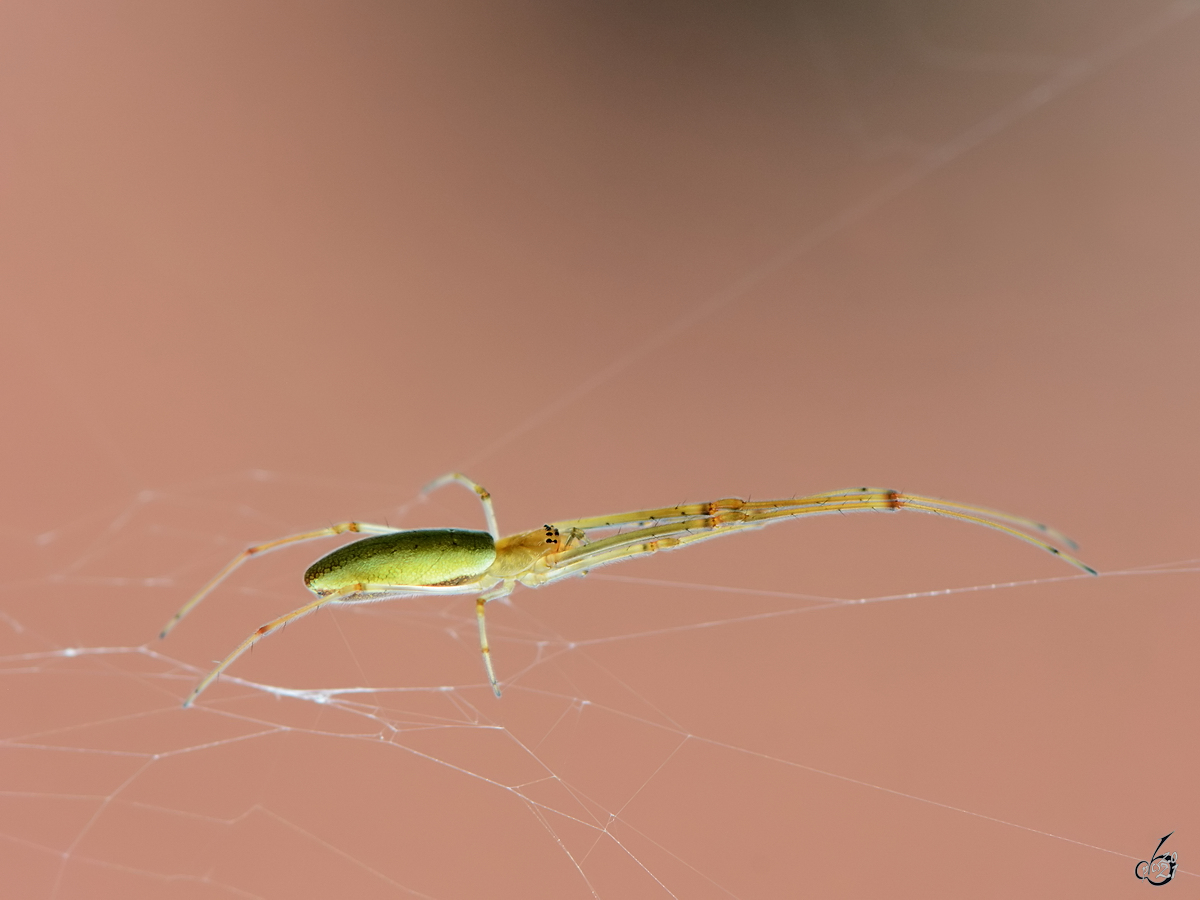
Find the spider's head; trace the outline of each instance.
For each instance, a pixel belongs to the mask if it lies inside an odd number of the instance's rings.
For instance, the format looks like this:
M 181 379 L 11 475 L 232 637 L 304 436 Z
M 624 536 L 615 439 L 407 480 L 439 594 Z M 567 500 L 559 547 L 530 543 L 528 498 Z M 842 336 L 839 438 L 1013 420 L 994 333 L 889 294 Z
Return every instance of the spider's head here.
M 490 576 L 505 578 L 515 577 L 529 570 L 543 558 L 558 551 L 564 540 L 557 529 L 550 525 L 545 525 L 538 529 L 506 536 L 496 543 L 496 558 L 488 572 Z

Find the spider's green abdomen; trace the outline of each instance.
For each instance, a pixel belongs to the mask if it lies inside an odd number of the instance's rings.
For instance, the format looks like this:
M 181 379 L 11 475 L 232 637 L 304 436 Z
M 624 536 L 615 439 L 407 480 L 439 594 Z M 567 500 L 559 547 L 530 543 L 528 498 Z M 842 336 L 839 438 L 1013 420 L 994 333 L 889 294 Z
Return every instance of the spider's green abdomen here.
M 404 531 L 368 537 L 343 546 L 313 563 L 305 573 L 305 582 L 309 589 L 319 595 L 335 592 L 354 584 L 431 586 L 461 584 L 485 572 L 495 559 L 495 542 L 488 532 L 453 529 Z

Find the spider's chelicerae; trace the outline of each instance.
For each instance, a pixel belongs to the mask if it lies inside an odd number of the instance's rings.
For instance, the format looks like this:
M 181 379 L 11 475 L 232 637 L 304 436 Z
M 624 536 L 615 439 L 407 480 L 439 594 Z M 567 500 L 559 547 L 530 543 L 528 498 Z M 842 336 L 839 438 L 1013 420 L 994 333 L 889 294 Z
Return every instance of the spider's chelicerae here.
M 1096 570 L 1059 549 L 1051 541 L 1073 548 L 1075 543 L 1046 525 L 994 510 L 885 489 L 863 487 L 833 491 L 798 498 L 750 502 L 735 498 L 556 522 L 500 538 L 489 492 L 459 473 L 450 473 L 428 485 L 425 492 L 455 481 L 473 490 L 481 500 L 488 525 L 488 531 L 453 529 L 403 530 L 362 522 L 347 522 L 274 540 L 246 549 L 220 571 L 174 615 L 161 632 L 162 638 L 246 559 L 289 545 L 350 532 L 372 534 L 341 547 L 314 562 L 305 573 L 305 583 L 316 599 L 258 628 L 200 681 L 183 705 L 189 706 L 232 663 L 266 635 L 327 604 L 373 602 L 423 594 L 475 594 L 480 644 L 487 675 L 497 698 L 501 694 L 490 657 L 484 619 L 485 603 L 512 593 L 517 583 L 534 588 L 618 561 L 803 516 L 875 510 L 911 510 L 951 517 L 995 529 L 1034 545 L 1095 576 Z

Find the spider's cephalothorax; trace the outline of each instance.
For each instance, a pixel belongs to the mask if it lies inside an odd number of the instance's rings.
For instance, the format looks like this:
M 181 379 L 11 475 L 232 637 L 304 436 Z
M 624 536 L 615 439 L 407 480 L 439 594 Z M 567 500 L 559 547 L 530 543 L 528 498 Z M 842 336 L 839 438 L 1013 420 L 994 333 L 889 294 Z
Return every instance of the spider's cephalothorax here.
M 558 552 L 563 541 L 557 528 L 545 524 L 542 528 L 507 536 L 499 540 L 496 545 L 496 559 L 489 570 L 488 574 L 497 578 L 518 578 L 523 574 L 529 572 L 544 559 Z

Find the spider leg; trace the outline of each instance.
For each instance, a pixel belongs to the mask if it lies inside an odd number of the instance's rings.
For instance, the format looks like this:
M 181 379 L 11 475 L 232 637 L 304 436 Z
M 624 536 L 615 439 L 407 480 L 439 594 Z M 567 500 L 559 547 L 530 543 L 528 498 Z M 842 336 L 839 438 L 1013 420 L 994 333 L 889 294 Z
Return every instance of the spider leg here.
M 362 586 L 354 584 L 339 592 L 313 600 L 295 610 L 260 627 L 247 638 L 206 676 L 200 682 L 185 701 L 183 707 L 190 707 L 198 697 L 223 671 L 260 640 L 282 626 L 323 606 L 338 601 L 343 597 L 360 591 Z
M 775 509 L 791 509 L 797 512 L 844 511 L 840 504 L 849 501 L 865 502 L 871 509 L 895 509 L 909 500 L 924 504 L 976 515 L 981 518 L 1003 522 L 1024 530 L 1046 535 L 1050 539 L 1073 549 L 1077 547 L 1076 543 L 1060 532 L 1040 522 L 989 508 L 917 495 L 903 494 L 884 488 L 861 487 L 826 492 L 795 498 L 754 502 L 730 499 L 576 519 L 553 523 L 561 529 L 576 528 L 585 530 L 631 524 L 645 526 L 675 520 L 702 518 L 731 510 L 757 511 Z
M 548 571 L 533 572 L 520 580 L 532 588 L 575 575 L 584 574 L 590 569 L 624 560 L 723 536 L 734 531 L 754 530 L 766 526 L 767 522 L 752 522 L 703 530 L 689 530 L 682 522 L 631 531 L 618 536 L 621 540 L 615 543 L 607 543 L 608 539 L 585 545 L 584 552 L 573 554 L 566 562 L 562 559 L 565 554 L 557 554 L 550 557 L 550 567 Z
M 554 523 L 559 529 L 602 530 L 622 524 L 645 525 L 562 551 L 548 558 L 550 571 L 533 572 L 525 580 L 531 585 L 547 583 L 602 565 L 742 530 L 762 527 L 780 520 L 802 516 L 863 511 L 908 509 L 960 519 L 1011 535 L 1059 557 L 1090 574 L 1097 574 L 1094 569 L 1027 531 L 1058 535 L 1052 529 L 1031 520 L 979 507 L 881 489 L 863 488 L 824 493 L 796 499 L 748 502 L 731 499 Z
M 1010 535 L 1056 556 L 1084 572 L 1094 576 L 1099 574 L 1097 570 L 1074 556 L 1064 552 L 1049 542 L 1020 529 L 1034 530 L 1053 535 L 1061 542 L 1073 548 L 1077 544 L 1056 530 L 1032 520 L 986 509 L 917 495 L 897 494 L 897 501 L 901 508 L 942 516 L 947 516 L 987 527 Z
M 501 691 L 496 677 L 491 659 L 485 624 L 485 606 L 488 601 L 506 596 L 512 592 L 515 586 L 514 582 L 506 582 L 498 587 L 479 596 L 476 601 L 476 608 L 481 651 L 487 675 L 494 694 L 497 698 L 501 698 Z
M 490 588 L 477 600 L 481 645 L 485 664 L 493 690 L 499 697 L 499 688 L 492 668 L 483 621 L 482 603 L 510 594 L 515 585 L 511 583 L 497 585 L 494 578 L 461 585 L 408 585 L 361 582 L 351 584 L 335 592 L 319 597 L 303 606 L 260 627 L 244 641 L 198 684 L 184 704 L 185 708 L 191 706 L 195 700 L 224 670 L 261 639 L 291 621 L 307 614 L 329 603 L 337 602 L 345 605 L 374 602 L 431 594 L 454 595 L 478 591 L 481 587 Z
M 619 525 L 641 526 L 627 531 L 602 537 L 555 554 L 551 564 L 556 570 L 570 563 L 573 571 L 577 569 L 576 562 L 588 565 L 601 558 L 609 562 L 633 555 L 669 548 L 750 528 L 759 528 L 785 518 L 866 510 L 893 510 L 900 506 L 895 492 L 879 489 L 853 489 L 792 499 L 750 502 L 733 498 L 709 502 L 552 523 L 561 530 L 603 531 Z M 642 550 L 633 548 L 648 541 L 656 545 Z
M 483 507 L 489 531 L 493 538 L 498 540 L 500 536 L 490 493 L 481 486 L 459 473 L 452 472 L 438 478 L 426 485 L 419 493 L 422 497 L 443 486 L 452 482 L 458 483 L 474 491 L 479 498 Z
M 394 533 L 397 529 L 391 527 L 359 522 L 344 522 L 322 529 L 305 532 L 281 538 L 248 548 L 234 558 L 180 608 L 161 630 L 159 637 L 164 638 L 195 607 L 228 576 L 250 558 L 296 543 L 300 543 L 349 532 L 358 532 L 372 534 Z
M 1046 524 L 1027 518 L 984 507 L 911 494 L 902 494 L 905 505 L 915 502 L 922 505 L 922 511 L 935 511 L 934 509 L 924 510 L 924 506 L 942 508 L 975 515 L 981 518 L 1007 523 L 1023 530 L 1046 535 L 1049 541 L 1059 543 L 1071 549 L 1078 549 L 1078 544 L 1068 536 Z
M 351 594 L 347 594 L 340 590 L 336 592 L 340 602 L 344 605 L 378 602 L 409 597 L 429 595 L 458 595 L 477 592 L 481 589 L 488 589 L 497 582 L 494 578 L 484 579 L 481 575 L 479 579 L 457 585 L 410 585 L 368 582 L 359 583 Z

